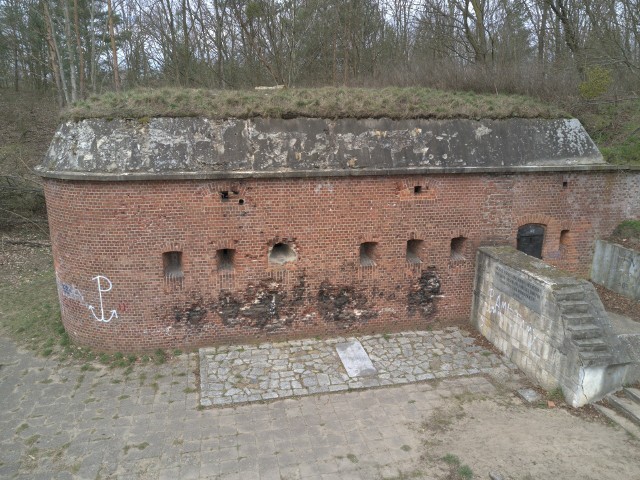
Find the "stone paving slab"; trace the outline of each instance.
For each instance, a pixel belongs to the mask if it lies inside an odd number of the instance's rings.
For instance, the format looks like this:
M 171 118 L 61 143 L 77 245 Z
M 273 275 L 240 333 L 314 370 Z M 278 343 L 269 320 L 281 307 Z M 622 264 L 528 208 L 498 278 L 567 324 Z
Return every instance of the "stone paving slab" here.
M 17 348 L 12 342 L 0 336 L 0 479 L 99 479 L 104 480 L 137 479 L 306 480 L 407 478 L 423 452 L 420 424 L 457 396 L 469 394 L 482 397 L 497 395 L 496 389 L 484 375 L 458 377 L 435 382 L 411 383 L 391 388 L 350 391 L 209 409 L 199 409 L 196 385 L 197 354 L 185 354 L 162 365 L 137 365 L 128 376 L 123 369 L 83 368 L 79 365 L 62 365 Z
M 451 377 L 490 373 L 499 368 L 517 368 L 512 363 L 477 344 L 475 339 L 455 326 L 436 331 L 416 331 L 393 334 L 365 335 L 358 338 L 378 374 L 351 378 L 346 371 L 335 347 L 357 339 L 340 337 L 320 340 L 310 339 L 252 345 L 239 345 L 200 349 L 200 405 L 205 406 L 218 406 L 350 390 L 396 385 Z

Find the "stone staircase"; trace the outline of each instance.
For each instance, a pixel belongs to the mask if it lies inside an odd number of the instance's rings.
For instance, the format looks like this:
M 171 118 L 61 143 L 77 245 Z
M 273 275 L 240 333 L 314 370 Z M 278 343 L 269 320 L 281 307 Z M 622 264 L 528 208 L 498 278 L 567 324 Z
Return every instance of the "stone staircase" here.
M 640 389 L 624 387 L 622 391 L 615 394 L 611 394 L 605 397 L 604 401 L 593 405 L 598 411 L 623 428 L 628 432 L 640 440 Z
M 609 364 L 613 359 L 610 345 L 605 341 L 606 337 L 602 327 L 596 318 L 593 306 L 587 300 L 587 294 L 581 285 L 569 284 L 571 285 L 560 285 L 554 292 L 558 307 L 564 320 L 566 330 L 570 341 L 577 347 L 579 357 L 584 366 L 603 365 Z

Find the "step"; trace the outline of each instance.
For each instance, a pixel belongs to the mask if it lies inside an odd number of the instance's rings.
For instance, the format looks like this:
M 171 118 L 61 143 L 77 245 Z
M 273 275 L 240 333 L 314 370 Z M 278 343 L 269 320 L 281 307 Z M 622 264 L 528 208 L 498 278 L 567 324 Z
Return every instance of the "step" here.
M 608 350 L 598 351 L 583 351 L 579 350 L 578 354 L 580 358 L 586 364 L 583 366 L 597 366 L 608 365 L 613 362 L 613 358 Z
M 606 400 L 621 414 L 640 427 L 640 404 L 633 401 L 628 398 L 622 397 L 618 397 L 614 395 L 606 395 Z
M 640 389 L 628 387 L 625 387 L 623 390 L 626 396 L 631 400 L 639 404 L 640 404 Z
M 568 286 L 570 287 L 563 287 L 559 289 L 555 290 L 554 295 L 557 300 L 561 302 L 564 301 L 579 301 L 584 299 L 585 294 L 584 290 L 580 287 Z
M 572 300 L 568 301 L 562 301 L 558 303 L 559 307 L 564 314 L 579 313 L 585 313 L 589 312 L 590 308 L 590 303 L 583 301 L 577 301 Z
M 574 342 L 579 348 L 582 351 L 591 351 L 591 352 L 607 350 L 608 348 L 608 344 L 600 338 L 591 338 L 589 339 L 575 339 Z
M 570 313 L 568 314 L 563 314 L 562 316 L 566 321 L 568 326 L 577 325 L 591 324 L 591 325 L 595 324 L 595 320 L 593 316 L 589 314 L 585 313 Z
M 567 326 L 567 330 L 571 333 L 572 340 L 597 338 L 601 337 L 603 333 L 601 328 L 594 325 L 585 324 L 581 325 L 571 325 Z
M 621 427 L 635 437 L 640 439 L 640 428 L 635 424 L 629 420 L 612 409 L 598 404 L 593 404 L 594 407 L 602 414 Z

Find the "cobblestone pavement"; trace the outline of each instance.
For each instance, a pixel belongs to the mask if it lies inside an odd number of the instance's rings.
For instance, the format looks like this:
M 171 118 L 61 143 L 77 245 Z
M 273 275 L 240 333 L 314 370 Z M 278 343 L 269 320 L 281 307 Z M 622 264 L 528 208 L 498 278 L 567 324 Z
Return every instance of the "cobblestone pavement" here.
M 508 364 L 510 368 L 516 368 L 513 364 L 476 344 L 475 339 L 454 326 L 438 331 L 416 331 L 387 335 L 367 335 L 358 338 L 377 370 L 378 375 L 350 378 L 347 374 L 336 351 L 336 345 L 350 339 L 336 338 L 324 340 L 303 340 L 201 349 L 200 353 L 201 377 L 201 405 L 206 406 L 231 404 L 366 388 L 403 384 L 450 377 L 489 373 Z
M 128 376 L 123 370 L 59 364 L 19 349 L 9 340 L 0 337 L 0 478 L 35 479 L 266 479 L 299 479 L 400 478 L 419 462 L 423 439 L 419 429 L 421 422 L 453 398 L 463 394 L 494 395 L 496 390 L 486 377 L 479 375 L 408 384 L 388 388 L 359 390 L 205 409 L 199 408 L 196 384 L 198 354 L 185 354 L 163 365 L 137 365 Z M 456 334 L 442 343 L 441 366 L 449 363 L 458 374 L 469 366 L 454 367 L 458 353 L 453 347 Z M 381 371 L 389 371 L 400 356 L 395 349 L 387 349 L 384 356 L 380 350 L 371 353 Z M 373 337 L 364 341 L 368 348 L 387 340 Z M 410 351 L 400 335 L 392 344 Z M 481 350 L 469 353 L 479 361 L 485 359 Z M 418 372 L 410 370 L 405 377 L 412 375 L 417 379 Z M 506 374 L 510 372 L 509 368 L 496 366 Z M 454 345 L 473 346 L 463 341 Z M 452 361 L 443 361 L 449 354 Z

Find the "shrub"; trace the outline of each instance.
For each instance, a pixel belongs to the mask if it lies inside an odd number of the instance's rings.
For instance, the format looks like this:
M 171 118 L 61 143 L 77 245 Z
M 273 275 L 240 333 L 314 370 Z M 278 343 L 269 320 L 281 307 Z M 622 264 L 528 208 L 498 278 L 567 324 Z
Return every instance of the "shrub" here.
M 579 84 L 578 89 L 580 94 L 584 99 L 591 100 L 603 95 L 609 88 L 612 82 L 611 71 L 601 66 L 595 66 L 587 69 L 586 72 L 586 80 Z

